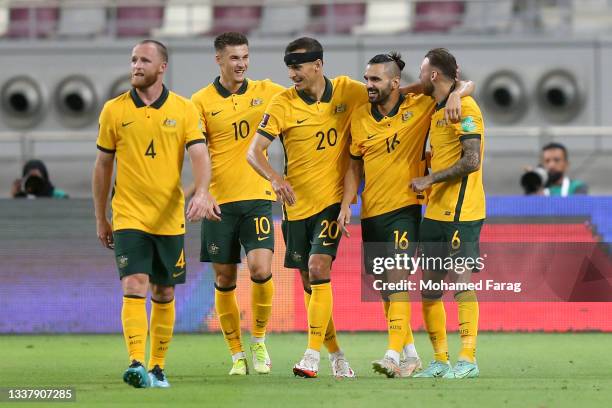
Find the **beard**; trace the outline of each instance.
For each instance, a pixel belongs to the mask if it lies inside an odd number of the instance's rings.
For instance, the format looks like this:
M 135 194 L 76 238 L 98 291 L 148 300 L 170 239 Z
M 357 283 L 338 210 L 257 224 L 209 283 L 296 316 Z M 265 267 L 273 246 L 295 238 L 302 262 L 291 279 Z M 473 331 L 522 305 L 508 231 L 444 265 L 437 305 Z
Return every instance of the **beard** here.
M 423 88 L 423 94 L 428 96 L 432 96 L 434 91 L 434 87 L 432 82 L 430 81 L 426 82 L 421 82 L 421 84 Z
M 564 173 L 559 171 L 552 170 L 548 172 L 548 181 L 547 185 L 550 186 L 550 185 L 554 185 L 560 180 L 561 180 L 564 175 Z
M 371 98 L 369 94 L 368 96 L 369 102 L 376 105 L 381 105 L 385 103 L 388 99 L 390 95 L 391 91 L 390 89 L 384 90 L 382 90 L 374 88 L 367 88 L 368 92 L 369 92 L 373 91 L 377 93 L 373 96 Z
M 150 74 L 145 72 L 143 76 L 136 76 L 132 75 L 131 80 L 131 84 L 134 88 L 139 89 L 146 89 L 153 85 L 157 80 L 157 74 L 155 73 Z

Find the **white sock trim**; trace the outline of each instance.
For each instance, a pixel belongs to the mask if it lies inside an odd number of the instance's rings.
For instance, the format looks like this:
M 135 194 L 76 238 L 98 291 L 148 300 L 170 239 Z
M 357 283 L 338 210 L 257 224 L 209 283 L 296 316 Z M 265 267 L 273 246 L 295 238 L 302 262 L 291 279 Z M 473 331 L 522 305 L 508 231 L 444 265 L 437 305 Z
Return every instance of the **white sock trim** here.
M 404 346 L 403 351 L 406 357 L 418 358 L 419 357 L 416 349 L 414 344 L 412 343 L 411 343 Z
M 246 357 L 245 353 L 243 352 L 239 352 L 232 355 L 232 361 L 235 362 L 240 359 L 245 359 Z
M 265 341 L 265 336 L 263 337 L 251 337 L 251 343 L 264 343 Z
M 307 348 L 304 354 L 307 355 L 309 355 L 313 357 L 318 361 L 320 361 L 320 352 L 316 350 L 311 349 Z
M 394 350 L 387 350 L 385 354 L 385 357 L 389 357 L 389 358 L 393 359 L 394 362 L 399 365 L 400 359 L 400 353 Z

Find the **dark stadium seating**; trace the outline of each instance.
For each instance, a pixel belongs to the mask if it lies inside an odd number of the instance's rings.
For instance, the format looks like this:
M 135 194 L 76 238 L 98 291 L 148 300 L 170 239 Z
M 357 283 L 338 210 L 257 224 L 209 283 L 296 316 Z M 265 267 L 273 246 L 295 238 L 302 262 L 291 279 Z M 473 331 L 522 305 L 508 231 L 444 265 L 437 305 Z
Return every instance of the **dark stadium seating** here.
M 446 32 L 461 24 L 465 6 L 463 1 L 420 1 L 416 4 L 415 13 L 415 21 L 413 28 L 413 32 Z
M 59 9 L 56 7 L 41 7 L 37 8 L 10 8 L 9 19 L 10 21 L 7 36 L 13 38 L 27 38 L 31 37 L 40 38 L 53 36 L 56 30 L 59 16 Z
M 235 31 L 243 33 L 248 33 L 258 27 L 261 16 L 261 6 L 215 6 L 213 13 L 213 27 L 210 34 L 216 35 L 228 31 Z
M 117 7 L 117 24 L 116 31 L 118 36 L 123 37 L 145 37 L 150 35 L 152 29 L 160 27 L 162 23 L 164 8 L 162 7 L 133 7 Z
M 312 21 L 307 30 L 314 33 L 328 33 L 327 20 L 332 12 L 333 22 L 333 33 L 340 34 L 348 34 L 354 26 L 362 25 L 365 20 L 365 15 L 366 5 L 363 3 L 347 3 L 345 4 L 335 4 L 331 6 L 325 5 L 317 5 L 312 7 L 311 12 L 311 17 Z

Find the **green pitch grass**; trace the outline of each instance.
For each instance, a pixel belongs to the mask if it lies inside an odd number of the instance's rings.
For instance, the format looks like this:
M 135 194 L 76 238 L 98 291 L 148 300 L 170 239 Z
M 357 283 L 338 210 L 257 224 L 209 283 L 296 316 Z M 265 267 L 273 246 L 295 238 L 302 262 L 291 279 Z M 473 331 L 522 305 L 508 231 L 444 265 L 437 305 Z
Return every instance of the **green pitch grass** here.
M 437 407 L 599 407 L 609 406 L 612 399 L 612 377 L 609 334 L 480 334 L 478 354 L 481 379 L 467 380 L 388 379 L 372 373 L 370 361 L 382 357 L 386 346 L 386 335 L 382 333 L 340 334 L 339 340 L 359 378 L 338 380 L 330 377 L 329 363 L 324 355 L 318 379 L 310 380 L 295 378 L 290 368 L 301 357 L 306 341 L 306 334 L 271 334 L 267 342 L 273 363 L 272 374 L 265 376 L 229 377 L 230 359 L 221 334 L 179 335 L 173 339 L 167 362 L 167 375 L 172 385 L 171 389 L 133 389 L 122 382 L 122 374 L 127 364 L 122 336 L 114 335 L 0 336 L 2 355 L 0 359 L 0 387 L 27 387 L 70 386 L 76 389 L 77 402 L 68 406 L 111 406 L 143 407 L 164 406 L 232 407 L 388 407 L 392 408 Z M 427 336 L 421 333 L 416 336 L 417 347 L 425 364 L 432 356 Z M 450 335 L 451 355 L 456 355 L 459 339 L 457 335 Z M 20 404 L 15 405 L 40 407 L 47 404 Z

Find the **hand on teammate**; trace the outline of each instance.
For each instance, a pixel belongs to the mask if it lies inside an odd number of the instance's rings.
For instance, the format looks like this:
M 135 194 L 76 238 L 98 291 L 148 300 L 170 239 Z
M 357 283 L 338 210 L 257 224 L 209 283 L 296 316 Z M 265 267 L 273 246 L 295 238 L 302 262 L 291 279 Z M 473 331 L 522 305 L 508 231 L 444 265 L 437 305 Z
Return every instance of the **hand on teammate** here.
M 430 175 L 427 176 L 415 178 L 411 181 L 410 186 L 413 191 L 417 193 L 423 192 L 431 186 L 433 181 Z
M 342 206 L 340 212 L 338 216 L 337 221 L 342 230 L 343 235 L 347 237 L 348 238 L 350 238 L 350 234 L 347 228 L 347 227 L 350 223 L 351 213 L 350 205 L 346 205 L 348 206 Z
M 289 182 L 283 178 L 278 176 L 272 178 L 271 181 L 272 187 L 277 196 L 286 204 L 290 206 L 294 205 L 296 201 L 295 194 Z
M 221 221 L 221 210 L 213 196 L 207 191 L 204 193 L 196 193 L 191 200 L 188 207 L 186 217 L 191 222 L 196 222 L 201 220 L 204 218 L 213 221 Z
M 110 249 L 114 249 L 114 240 L 111 226 L 109 221 L 105 218 L 101 220 L 97 220 L 97 226 L 96 224 L 97 232 L 97 236 L 100 241 L 104 247 Z
M 461 99 L 458 93 L 452 92 L 448 97 L 446 104 L 445 111 L 445 121 L 452 123 L 456 123 L 460 121 L 461 117 Z

